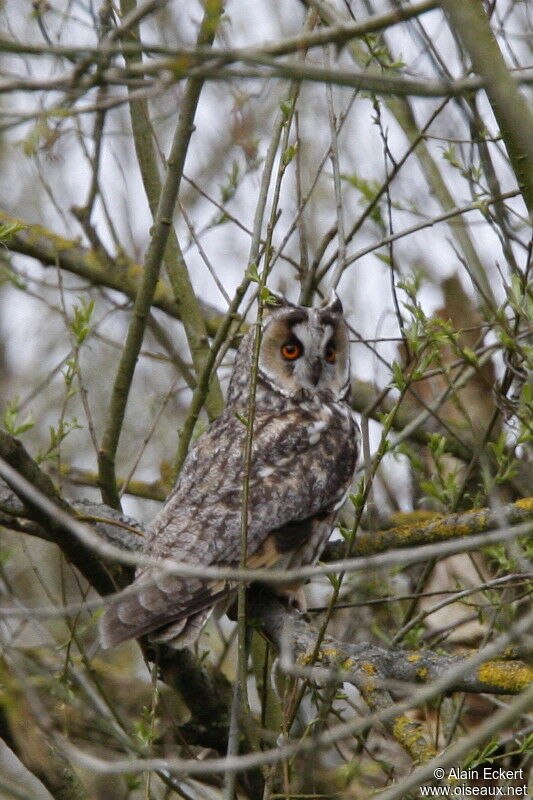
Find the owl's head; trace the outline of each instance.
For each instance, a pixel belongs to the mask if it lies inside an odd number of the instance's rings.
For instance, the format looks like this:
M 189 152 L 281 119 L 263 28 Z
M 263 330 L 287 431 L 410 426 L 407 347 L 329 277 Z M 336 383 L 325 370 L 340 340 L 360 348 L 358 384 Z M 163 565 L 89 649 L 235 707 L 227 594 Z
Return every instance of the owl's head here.
M 260 383 L 266 388 L 286 397 L 294 397 L 304 389 L 306 394 L 327 396 L 335 400 L 348 398 L 350 384 L 350 364 L 348 331 L 343 316 L 342 304 L 336 294 L 332 294 L 319 308 L 310 308 L 293 304 L 282 297 L 276 296 L 277 304 L 266 319 L 263 329 L 258 365 Z M 245 336 L 236 360 L 228 394 L 228 403 L 232 404 L 243 399 L 248 390 L 251 353 L 252 331 Z

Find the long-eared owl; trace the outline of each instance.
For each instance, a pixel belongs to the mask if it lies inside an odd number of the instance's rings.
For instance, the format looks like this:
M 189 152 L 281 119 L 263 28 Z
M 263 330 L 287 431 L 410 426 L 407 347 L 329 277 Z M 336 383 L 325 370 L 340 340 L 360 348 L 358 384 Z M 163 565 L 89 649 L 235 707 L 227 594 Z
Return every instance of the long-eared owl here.
M 247 566 L 252 567 L 295 567 L 316 562 L 330 534 L 354 473 L 358 447 L 358 428 L 349 407 L 350 379 L 349 338 L 340 301 L 335 294 L 318 309 L 294 305 L 281 298 L 263 325 L 259 356 L 249 484 Z M 201 566 L 235 566 L 239 564 L 245 444 L 253 345 L 253 329 L 244 336 L 236 355 L 224 413 L 201 435 L 185 461 L 176 485 L 150 527 L 144 550 L 145 554 Z M 111 603 L 100 622 L 100 642 L 106 648 L 127 639 L 149 634 L 150 640 L 180 648 L 192 644 L 213 608 L 236 592 L 235 584 L 180 577 L 143 566 L 138 570 L 133 593 Z

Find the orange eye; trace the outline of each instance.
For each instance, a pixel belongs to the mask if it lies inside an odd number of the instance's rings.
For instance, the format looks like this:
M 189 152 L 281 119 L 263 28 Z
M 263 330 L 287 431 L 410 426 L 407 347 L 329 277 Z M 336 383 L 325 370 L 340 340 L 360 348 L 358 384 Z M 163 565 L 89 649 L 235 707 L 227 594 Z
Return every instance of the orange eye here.
M 288 360 L 294 360 L 300 357 L 303 352 L 303 347 L 298 341 L 292 340 L 283 345 L 281 348 L 281 353 L 284 358 Z
M 330 343 L 326 346 L 325 353 L 325 359 L 330 363 L 335 363 L 337 354 L 336 349 L 334 345 Z

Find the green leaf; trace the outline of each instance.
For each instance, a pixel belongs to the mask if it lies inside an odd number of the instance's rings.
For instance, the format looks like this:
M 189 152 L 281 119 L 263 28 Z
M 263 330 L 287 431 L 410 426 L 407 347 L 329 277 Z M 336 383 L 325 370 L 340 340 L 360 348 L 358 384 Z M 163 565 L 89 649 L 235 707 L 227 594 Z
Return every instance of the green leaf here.
M 446 443 L 446 438 L 444 435 L 437 433 L 428 433 L 428 445 L 430 450 L 432 454 L 435 459 L 439 458 L 445 453 Z
M 352 540 L 353 536 L 353 532 L 351 528 L 346 528 L 340 524 L 339 523 L 338 528 L 338 529 L 342 537 L 346 542 L 350 542 Z M 349 498 L 352 499 L 353 495 Z
M 19 399 L 18 397 L 8 403 L 2 421 L 3 427 L 8 433 L 15 437 L 17 437 L 34 426 L 35 422 L 31 414 L 26 416 L 26 419 L 22 422 L 18 420 L 19 404 Z
M 278 302 L 277 298 L 273 295 L 267 287 L 262 287 L 260 294 L 261 301 L 266 305 L 277 306 Z
M 80 304 L 73 307 L 73 319 L 70 321 L 69 326 L 79 345 L 83 343 L 90 331 L 90 323 L 95 304 L 94 298 L 88 301 L 84 298 L 78 297 Z
M 392 364 L 393 379 L 392 383 L 397 387 L 399 391 L 403 391 L 407 387 L 407 382 L 403 366 L 398 362 L 394 361 Z
M 348 495 L 349 500 L 351 501 L 355 509 L 360 509 L 363 505 L 365 501 L 366 487 L 364 476 L 358 481 L 357 488 L 357 492 Z
M 6 263 L 0 263 L 0 286 L 9 282 L 14 287 L 23 291 L 27 289 L 27 285 L 23 278 L 19 275 Z
M 467 362 L 473 366 L 477 367 L 479 362 L 478 358 L 474 351 L 467 347 L 463 347 L 461 351 L 464 358 Z
M 258 270 L 257 263 L 251 263 L 248 268 L 246 274 L 249 279 L 254 282 L 260 283 L 261 279 Z
M 37 455 L 36 460 L 39 463 L 56 458 L 58 455 L 61 444 L 72 431 L 78 429 L 83 429 L 75 416 L 70 419 L 61 419 L 56 427 L 49 425 L 49 444 L 47 449 Z
M 16 233 L 20 231 L 28 228 L 29 226 L 23 223 L 13 222 L 14 223 L 0 224 L 0 244 L 4 244 Z
M 329 581 L 334 590 L 338 590 L 340 588 L 341 584 L 341 579 L 339 575 L 335 574 L 327 574 L 326 577 Z
M 481 764 L 487 761 L 490 763 L 494 760 L 490 757 L 500 749 L 500 743 L 498 738 L 494 738 L 483 747 L 466 758 L 464 765 L 465 769 L 472 769 Z
M 219 186 L 221 197 L 221 202 L 226 203 L 233 199 L 239 184 L 240 170 L 238 162 L 235 159 L 232 163 L 232 167 L 230 172 L 226 173 L 227 179 L 227 184 Z
M 292 161 L 298 150 L 297 144 L 288 146 L 283 154 L 282 161 L 283 165 L 286 166 Z
M 279 102 L 279 106 L 283 116 L 283 118 L 285 121 L 289 119 L 292 109 L 292 105 L 290 102 L 284 101 Z

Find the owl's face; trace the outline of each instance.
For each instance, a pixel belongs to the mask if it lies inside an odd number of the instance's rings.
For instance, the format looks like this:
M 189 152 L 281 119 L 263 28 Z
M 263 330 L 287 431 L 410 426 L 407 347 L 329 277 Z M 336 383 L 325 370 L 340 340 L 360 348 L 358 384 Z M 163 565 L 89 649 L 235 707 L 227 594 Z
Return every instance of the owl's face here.
M 259 375 L 272 388 L 286 396 L 293 396 L 303 389 L 314 396 L 324 392 L 331 393 L 333 400 L 345 399 L 349 391 L 350 369 L 348 332 L 342 313 L 342 304 L 335 294 L 326 305 L 315 309 L 290 304 L 281 299 L 282 306 L 271 314 L 264 327 L 259 358 Z

